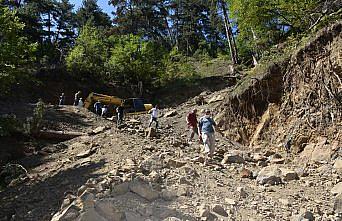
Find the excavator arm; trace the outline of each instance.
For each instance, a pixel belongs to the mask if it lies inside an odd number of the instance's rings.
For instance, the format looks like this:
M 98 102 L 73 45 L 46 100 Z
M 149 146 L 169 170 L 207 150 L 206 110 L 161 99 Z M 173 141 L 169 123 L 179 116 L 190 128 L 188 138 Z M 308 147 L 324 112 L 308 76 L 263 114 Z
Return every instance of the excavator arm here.
M 119 98 L 118 97 L 101 94 L 95 93 L 93 92 L 89 94 L 85 101 L 84 106 L 85 108 L 90 109 L 91 109 L 93 104 L 97 101 L 99 101 L 103 104 L 108 105 L 114 105 L 118 106 L 122 104 L 123 100 Z

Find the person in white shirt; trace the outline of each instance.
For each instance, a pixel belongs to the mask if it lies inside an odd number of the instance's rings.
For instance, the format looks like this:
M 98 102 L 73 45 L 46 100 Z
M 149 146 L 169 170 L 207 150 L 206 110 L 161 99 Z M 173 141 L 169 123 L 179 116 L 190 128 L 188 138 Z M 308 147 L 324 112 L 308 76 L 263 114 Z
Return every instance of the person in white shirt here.
M 104 105 L 101 110 L 102 110 L 101 116 L 104 117 L 105 117 L 108 111 L 108 106 L 106 105 Z
M 77 105 L 79 107 L 83 107 L 84 103 L 83 104 L 83 100 L 84 99 L 80 98 Z
M 155 107 L 150 110 L 149 113 L 151 113 L 151 121 L 150 119 L 149 127 L 151 127 L 152 123 L 155 122 L 156 124 L 156 130 L 158 127 L 158 119 L 157 121 L 158 115 L 158 107 L 156 104 Z
M 81 91 L 78 91 L 75 95 L 74 102 L 74 106 L 78 106 L 78 103 L 81 95 Z

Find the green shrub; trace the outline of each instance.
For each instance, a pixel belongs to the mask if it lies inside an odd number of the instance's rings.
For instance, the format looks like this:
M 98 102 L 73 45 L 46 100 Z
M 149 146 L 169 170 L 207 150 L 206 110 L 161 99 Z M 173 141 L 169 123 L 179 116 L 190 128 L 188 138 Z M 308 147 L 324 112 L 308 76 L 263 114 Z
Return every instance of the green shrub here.
M 30 135 L 30 134 L 38 132 L 42 125 L 43 119 L 44 114 L 46 109 L 44 103 L 40 98 L 33 112 L 33 116 L 31 117 L 26 118 L 26 122 L 23 125 L 23 132 L 26 134 Z
M 22 126 L 19 121 L 14 114 L 10 115 L 4 115 L 0 116 L 0 137 L 4 137 L 9 136 L 12 134 L 20 132 L 22 128 Z

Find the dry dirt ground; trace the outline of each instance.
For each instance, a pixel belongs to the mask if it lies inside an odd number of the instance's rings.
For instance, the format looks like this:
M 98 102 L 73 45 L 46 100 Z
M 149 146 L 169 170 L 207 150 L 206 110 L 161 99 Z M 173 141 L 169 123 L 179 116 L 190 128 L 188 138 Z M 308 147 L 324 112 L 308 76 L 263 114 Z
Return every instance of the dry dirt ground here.
M 203 162 L 201 145 L 197 142 L 187 145 L 186 138 L 188 133 L 185 122 L 185 115 L 193 108 L 201 109 L 210 108 L 215 112 L 216 100 L 213 104 L 197 106 L 193 99 L 177 107 L 173 116 L 167 117 L 169 110 L 161 110 L 160 127 L 157 132 L 157 137 L 151 138 L 145 136 L 149 115 L 125 118 L 127 125 L 118 129 L 113 121 L 101 118 L 85 110 L 69 106 L 48 108 L 45 120 L 45 129 L 64 130 L 82 132 L 87 134 L 67 141 L 45 145 L 41 150 L 16 162 L 27 168 L 29 178 L 24 183 L 13 185 L 0 192 L 0 220 L 51 220 L 55 213 L 54 220 L 341 220 L 341 195 L 335 196 L 341 192 L 341 163 L 339 145 L 320 137 L 314 146 L 330 145 L 329 153 L 316 149 L 312 152 L 295 156 L 287 153 L 283 150 L 271 147 L 266 149 L 245 147 L 216 134 L 217 150 L 214 157 L 206 166 Z M 208 100 L 226 92 L 226 91 L 207 94 Z

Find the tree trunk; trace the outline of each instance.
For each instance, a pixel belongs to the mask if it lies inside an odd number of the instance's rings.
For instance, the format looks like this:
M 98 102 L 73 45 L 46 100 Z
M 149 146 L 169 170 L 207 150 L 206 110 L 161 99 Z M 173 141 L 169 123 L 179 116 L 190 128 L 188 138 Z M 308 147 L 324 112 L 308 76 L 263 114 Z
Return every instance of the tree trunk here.
M 171 42 L 169 42 L 171 46 L 175 45 L 176 39 L 175 41 L 175 37 L 171 29 L 170 28 L 169 24 L 168 23 L 166 15 L 164 18 L 165 24 L 165 25 L 167 28 L 168 33 L 170 41 Z
M 51 44 L 51 15 L 49 11 L 48 13 L 48 35 L 49 41 Z
M 228 15 L 225 4 L 222 0 L 220 0 L 221 6 L 223 13 L 224 22 L 225 26 L 226 34 L 228 42 L 231 55 L 231 57 L 233 64 L 238 64 L 238 56 L 237 49 L 234 37 L 231 29 L 231 25 L 229 21 Z
M 255 67 L 258 63 L 258 50 L 256 47 L 254 51 L 252 54 L 253 62 L 253 63 Z M 253 38 L 256 42 L 257 38 L 257 37 L 252 27 L 251 30 L 251 31 L 253 35 Z
M 179 13 L 178 9 L 179 3 L 177 2 L 178 5 L 177 6 L 175 10 L 176 23 L 175 32 L 175 38 L 176 42 L 175 43 L 175 47 L 178 52 L 179 48 Z

